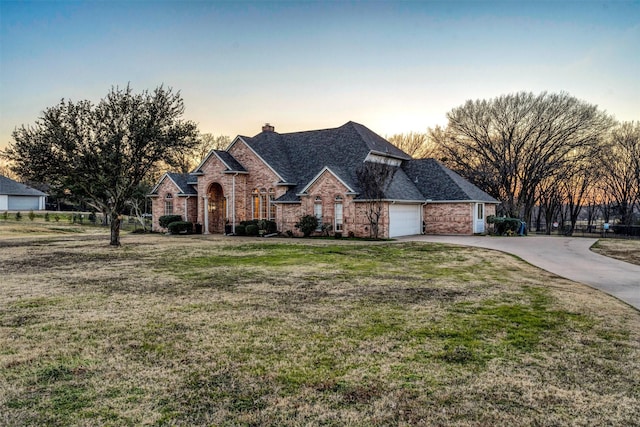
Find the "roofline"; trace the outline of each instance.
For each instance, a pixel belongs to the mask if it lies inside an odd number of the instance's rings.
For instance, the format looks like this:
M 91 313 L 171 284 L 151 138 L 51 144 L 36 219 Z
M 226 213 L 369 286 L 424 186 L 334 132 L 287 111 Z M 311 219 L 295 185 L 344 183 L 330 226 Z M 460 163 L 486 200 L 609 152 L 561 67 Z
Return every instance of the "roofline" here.
M 413 158 L 408 155 L 404 156 L 395 155 L 388 153 L 375 150 L 370 150 L 369 153 L 372 154 L 379 155 L 385 157 L 389 157 L 401 160 L 413 160 Z
M 247 171 L 240 171 L 229 170 L 221 172 L 224 174 L 249 174 L 249 172 Z
M 301 200 L 297 201 L 279 201 L 275 200 L 271 203 L 278 204 L 301 204 L 302 202 Z
M 496 204 L 500 204 L 503 202 L 498 201 L 476 200 L 478 199 L 456 200 L 434 200 L 428 199 L 427 202 L 430 203 L 436 204 L 437 203 L 475 203 Z
M 156 193 L 157 195 L 156 191 L 160 185 L 161 185 L 164 180 L 164 179 L 168 177 L 173 183 L 176 187 L 176 188 L 181 189 L 169 175 L 169 172 L 165 172 L 158 181 L 156 185 L 154 187 L 149 194 L 151 194 L 149 195 Z
M 258 157 L 279 179 L 279 180 L 284 182 L 285 181 L 283 177 L 263 158 L 244 140 L 242 136 L 238 135 L 232 142 L 229 146 L 227 150 L 227 153 L 231 148 L 237 141 L 241 141 L 250 149 L 252 153 Z
M 216 156 L 222 163 L 227 169 L 227 171 L 222 172 L 224 173 L 229 172 L 236 173 L 234 172 L 243 173 L 242 171 L 234 171 L 217 153 L 217 151 L 223 151 L 221 150 L 212 149 L 198 166 L 194 171 L 192 174 L 199 175 L 204 175 L 204 172 L 201 171 L 201 167 L 208 161 L 212 154 Z M 245 171 L 244 173 L 249 173 Z
M 322 170 L 311 180 L 309 182 L 301 191 L 302 192 L 295 195 L 305 195 L 307 190 L 327 171 L 333 175 L 341 184 L 345 186 L 349 192 L 354 193 L 354 190 L 343 180 L 327 166 L 324 166 Z

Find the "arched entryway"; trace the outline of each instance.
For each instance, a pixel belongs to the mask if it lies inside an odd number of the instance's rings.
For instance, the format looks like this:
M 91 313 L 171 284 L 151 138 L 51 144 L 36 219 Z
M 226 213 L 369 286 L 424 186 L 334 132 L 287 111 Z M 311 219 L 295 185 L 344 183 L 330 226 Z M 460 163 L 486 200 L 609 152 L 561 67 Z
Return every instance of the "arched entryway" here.
M 224 230 L 226 215 L 226 201 L 222 187 L 219 183 L 212 183 L 209 187 L 207 193 L 207 204 L 206 208 L 208 212 L 208 229 L 209 233 L 224 233 L 225 229 Z

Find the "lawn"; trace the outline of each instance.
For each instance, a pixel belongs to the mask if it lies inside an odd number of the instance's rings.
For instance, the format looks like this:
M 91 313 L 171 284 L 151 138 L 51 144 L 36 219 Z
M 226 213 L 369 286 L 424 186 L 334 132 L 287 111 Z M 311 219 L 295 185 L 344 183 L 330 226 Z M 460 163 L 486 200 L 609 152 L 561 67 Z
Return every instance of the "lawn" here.
M 330 240 L 229 238 L 197 236 L 125 235 L 122 248 L 109 248 L 107 235 L 59 230 L 21 234 L 0 226 L 0 425 L 367 425 L 631 425 L 640 419 L 640 312 L 595 290 L 546 273 L 510 256 L 487 250 L 421 243 L 373 243 Z
M 633 264 L 640 265 L 640 240 L 636 239 L 599 239 L 591 248 L 593 251 L 609 257 L 615 258 Z

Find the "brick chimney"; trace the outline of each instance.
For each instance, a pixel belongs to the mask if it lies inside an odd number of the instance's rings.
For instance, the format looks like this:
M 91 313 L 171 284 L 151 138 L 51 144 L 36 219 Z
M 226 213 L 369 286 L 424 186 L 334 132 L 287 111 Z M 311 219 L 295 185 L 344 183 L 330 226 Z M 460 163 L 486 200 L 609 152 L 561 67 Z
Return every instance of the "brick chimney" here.
M 268 123 L 265 123 L 262 127 L 262 132 L 273 132 L 275 131 L 275 127 L 272 125 Z

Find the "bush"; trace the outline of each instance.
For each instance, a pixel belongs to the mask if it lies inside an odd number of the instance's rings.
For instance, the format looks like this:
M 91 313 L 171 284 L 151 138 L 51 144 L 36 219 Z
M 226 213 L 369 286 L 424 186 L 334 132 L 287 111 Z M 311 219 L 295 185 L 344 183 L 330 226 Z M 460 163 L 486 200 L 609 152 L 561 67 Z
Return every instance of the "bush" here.
M 164 228 L 168 228 L 169 224 L 173 223 L 174 222 L 181 222 L 182 220 L 182 216 L 180 215 L 164 215 L 159 218 L 159 223 L 160 227 Z
M 245 227 L 246 233 L 248 235 L 257 235 L 260 230 L 264 230 L 264 234 L 271 234 L 277 232 L 277 224 L 273 221 L 262 219 L 264 220 L 253 220 L 241 221 L 240 224 L 241 226 Z M 258 231 L 255 232 L 255 234 L 251 234 L 249 231 L 250 229 L 253 230 L 253 228 L 248 228 L 251 226 L 255 226 Z M 236 226 L 236 234 L 241 235 L 238 232 L 238 226 Z
M 240 225 L 236 225 L 235 230 L 235 234 L 241 236 L 247 235 L 246 234 L 246 226 L 242 224 L 238 224 Z
M 246 226 L 246 234 L 249 236 L 257 236 L 259 231 L 259 229 L 257 225 L 251 224 Z
M 168 224 L 167 227 L 171 234 L 191 234 L 193 231 L 193 223 L 185 221 L 175 221 Z
M 491 215 L 487 217 L 487 223 L 494 224 L 494 233 L 498 235 L 507 235 L 516 234 L 521 223 L 521 220 L 517 218 L 502 217 L 498 217 Z
M 50 217 L 49 212 L 46 212 L 44 216 L 44 221 L 46 222 L 50 222 Z
M 60 218 L 61 217 L 57 214 L 54 215 L 54 220 L 55 222 L 59 222 Z
M 22 220 L 22 216 L 21 212 L 16 212 L 15 216 L 15 220 L 17 221 L 21 221 Z
M 264 230 L 266 235 L 267 234 L 272 234 L 277 232 L 277 225 L 274 221 L 268 220 L 259 220 L 257 224 L 259 229 L 260 230 Z
M 34 221 L 34 220 L 36 216 L 32 209 L 28 215 L 28 217 L 30 221 Z
M 304 237 L 308 237 L 317 229 L 318 225 L 318 219 L 313 215 L 306 215 L 301 217 L 299 221 L 294 226 L 299 229 L 303 234 Z
M 5 221 L 7 221 L 8 217 L 8 211 L 6 211 L 2 213 L 2 219 Z

